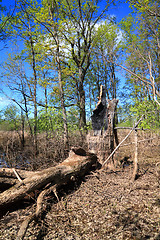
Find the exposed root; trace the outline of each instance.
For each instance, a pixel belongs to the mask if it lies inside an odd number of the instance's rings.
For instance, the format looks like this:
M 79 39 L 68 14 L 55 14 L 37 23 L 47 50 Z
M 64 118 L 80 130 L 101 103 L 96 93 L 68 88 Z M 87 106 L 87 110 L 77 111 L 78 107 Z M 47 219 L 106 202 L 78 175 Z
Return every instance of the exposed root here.
M 59 201 L 59 199 L 56 192 L 56 188 L 57 186 L 55 185 L 53 186 L 52 186 L 48 189 L 43 190 L 39 195 L 37 199 L 37 205 L 35 213 L 31 214 L 33 215 L 28 216 L 28 218 L 24 220 L 19 230 L 18 235 L 16 239 L 17 240 L 23 240 L 28 228 L 30 223 L 35 220 L 36 220 L 41 217 L 44 210 L 43 205 L 44 200 L 45 196 L 49 194 L 53 191 L 58 201 Z
M 30 223 L 34 220 L 35 220 L 36 216 L 36 213 L 35 213 L 31 215 L 26 218 L 23 222 L 19 230 L 16 240 L 23 240 L 26 233 L 28 227 Z

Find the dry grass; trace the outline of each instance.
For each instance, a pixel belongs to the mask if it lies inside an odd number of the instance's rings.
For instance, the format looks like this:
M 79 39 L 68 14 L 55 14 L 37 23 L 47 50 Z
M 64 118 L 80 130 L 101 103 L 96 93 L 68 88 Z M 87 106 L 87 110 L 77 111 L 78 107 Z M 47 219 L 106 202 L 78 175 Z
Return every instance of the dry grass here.
M 156 162 L 160 162 L 160 140 L 158 137 L 150 141 L 139 143 L 139 178 L 134 182 L 131 181 L 132 169 L 132 162 L 134 155 L 134 144 L 121 147 L 115 157 L 120 162 L 116 172 L 112 172 L 108 170 L 103 170 L 97 171 L 74 183 L 69 184 L 58 191 L 58 195 L 61 200 L 57 203 L 55 196 L 50 196 L 44 205 L 47 206 L 45 214 L 41 220 L 36 224 L 33 222 L 30 226 L 25 239 L 33 240 L 38 239 L 50 240 L 57 239 L 95 240 L 99 239 L 124 240 L 143 240 L 147 239 L 156 240 L 160 239 L 160 188 L 158 179 L 155 173 L 155 166 Z M 15 239 L 20 225 L 27 215 L 34 211 L 35 204 L 33 201 L 32 204 L 27 203 L 25 208 L 21 209 L 16 208 L 7 214 L 1 219 L 0 226 L 0 240 L 6 239 L 8 240 Z M 139 139 L 142 139 L 156 136 L 155 133 L 139 133 Z M 127 134 L 121 131 L 118 138 L 122 138 Z M 125 157 L 129 161 L 124 163 L 123 161 Z M 127 143 L 133 140 L 131 136 Z
M 35 153 L 34 148 L 32 140 L 28 133 L 25 133 L 25 146 L 22 148 L 20 140 L 18 133 L 15 131 L 0 131 L 0 158 L 4 158 L 6 162 L 9 167 L 19 167 L 24 169 L 35 170 L 55 165 L 60 162 L 64 160 L 68 155 L 68 150 L 64 146 L 63 141 L 63 137 L 54 133 L 48 137 L 44 134 L 38 134 L 37 138 L 38 140 L 38 153 L 35 157 L 34 151 Z M 78 131 L 69 137 L 70 146 L 80 146 L 86 148 L 86 144 L 84 140 L 80 135 Z

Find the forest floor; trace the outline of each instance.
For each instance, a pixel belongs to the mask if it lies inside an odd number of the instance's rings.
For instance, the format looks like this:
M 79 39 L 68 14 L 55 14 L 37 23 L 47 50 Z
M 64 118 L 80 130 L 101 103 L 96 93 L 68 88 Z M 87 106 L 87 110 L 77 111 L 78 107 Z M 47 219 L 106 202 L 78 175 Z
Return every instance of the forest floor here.
M 33 222 L 31 223 L 24 239 L 36 240 L 38 239 L 51 240 L 56 239 L 75 240 L 95 240 L 100 239 L 123 240 L 142 240 L 149 239 L 156 240 L 160 239 L 160 188 L 159 181 L 156 175 L 155 168 L 156 163 L 160 161 L 160 140 L 155 140 L 142 143 L 139 147 L 139 172 L 137 180 L 132 181 L 132 173 L 133 167 L 132 162 L 134 155 L 134 145 L 125 146 L 120 149 L 115 156 L 119 161 L 119 164 L 115 172 L 108 169 L 94 171 L 75 183 L 69 184 L 58 190 L 59 201 L 57 201 L 54 195 L 48 197 L 45 201 L 44 206 L 46 206 L 45 213 L 37 223 Z M 7 212 L 0 221 L 0 240 L 7 240 L 16 239 L 17 233 L 23 220 L 35 210 L 36 204 L 33 200 L 29 202 L 26 198 L 26 202 L 20 205 L 16 206 L 12 210 Z

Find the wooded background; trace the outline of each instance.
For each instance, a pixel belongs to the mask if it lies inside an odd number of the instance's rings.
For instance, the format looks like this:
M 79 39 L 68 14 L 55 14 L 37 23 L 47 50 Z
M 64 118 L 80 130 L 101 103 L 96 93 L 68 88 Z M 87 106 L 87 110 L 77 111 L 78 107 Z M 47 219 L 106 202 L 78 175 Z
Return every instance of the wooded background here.
M 79 130 L 81 134 L 91 128 L 90 117 L 96 104 L 100 89 L 100 85 L 105 85 L 108 100 L 119 99 L 119 103 L 116 113 L 116 123 L 122 126 L 131 126 L 140 116 L 145 115 L 140 127 L 149 128 L 159 128 L 160 106 L 160 25 L 159 1 L 142 0 L 134 1 L 127 1 L 131 9 L 131 14 L 118 23 L 114 16 L 109 15 L 109 8 L 121 6 L 119 1 L 109 0 L 102 6 L 100 1 L 67 0 L 59 1 L 45 0 L 37 1 L 18 0 L 10 7 L 1 5 L 0 38 L 8 47 L 13 46 L 10 50 L 7 59 L 3 61 L 1 68 L 1 96 L 9 99 L 13 103 L 0 111 L 0 130 L 20 130 L 19 137 L 23 148 L 25 144 L 23 132 L 28 131 L 31 137 L 35 155 L 38 153 L 37 134 L 41 132 L 46 133 L 46 139 L 53 137 L 53 133 L 63 135 L 64 144 L 67 150 L 69 143 L 69 134 L 75 130 Z M 126 82 L 122 90 L 119 72 L 123 73 Z

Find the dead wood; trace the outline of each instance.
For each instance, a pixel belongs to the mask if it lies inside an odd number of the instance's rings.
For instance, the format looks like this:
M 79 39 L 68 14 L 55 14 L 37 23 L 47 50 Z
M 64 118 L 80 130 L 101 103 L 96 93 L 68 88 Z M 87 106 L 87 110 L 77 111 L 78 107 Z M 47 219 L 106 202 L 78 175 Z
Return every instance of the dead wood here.
M 105 132 L 106 131 L 108 126 L 107 112 L 106 97 L 106 91 L 105 87 L 101 85 L 100 89 L 100 93 L 98 98 L 99 100 L 96 107 L 93 111 L 93 115 L 91 116 L 92 122 L 92 126 L 94 131 L 94 135 L 96 136 L 98 135 L 102 135 L 103 127 Z
M 154 140 L 155 139 L 160 137 L 157 136 L 152 138 L 140 140 L 136 143 L 141 143 L 142 142 Z M 135 144 L 135 142 L 131 142 L 126 144 L 121 145 L 121 147 L 123 147 L 133 144 Z M 137 131 L 137 128 L 136 129 Z
M 6 168 L 1 169 L 0 174 L 0 179 L 7 183 L 9 182 L 11 185 L 16 184 L 7 190 L 0 194 L 0 207 L 2 210 L 7 207 L 22 199 L 31 192 L 38 189 L 45 188 L 39 195 L 37 199 L 37 204 L 36 211 L 25 219 L 22 224 L 20 228 L 17 236 L 17 240 L 23 239 L 26 233 L 27 229 L 29 225 L 33 220 L 37 220 L 43 213 L 43 203 L 45 196 L 49 194 L 53 191 L 58 200 L 58 197 L 56 191 L 56 187 L 65 184 L 70 180 L 77 176 L 80 177 L 84 175 L 97 161 L 97 157 L 92 153 L 87 153 L 84 149 L 80 148 L 72 148 L 67 159 L 55 167 L 51 167 L 37 172 L 29 172 L 21 170 L 10 169 Z
M 4 177 L 2 177 L 4 178 L 0 177 L 0 185 L 2 189 L 4 187 L 2 186 L 8 185 L 12 186 L 18 183 L 19 181 L 16 179 Z
M 132 129 L 132 127 L 114 127 L 114 129 Z M 150 129 L 144 129 L 143 127 L 141 128 L 135 128 L 135 130 L 141 130 L 146 131 Z
M 133 176 L 132 177 L 133 181 L 136 180 L 138 169 L 138 141 L 137 130 L 134 131 L 135 135 L 135 150 L 134 165 Z
M 13 169 L 14 168 L 0 168 L 0 177 L 5 177 L 14 178 L 16 179 L 17 177 L 14 172 Z M 28 178 L 32 176 L 34 172 L 35 173 L 37 172 L 23 170 L 17 169 L 16 170 L 16 171 L 22 180 L 23 179 Z
M 96 163 L 97 159 L 96 155 L 84 151 L 80 151 L 73 149 L 72 149 L 68 158 L 60 164 L 55 167 L 51 167 L 47 169 L 41 170 L 43 171 L 29 173 L 29 177 L 26 178 L 12 187 L 0 194 L 0 208 L 2 209 L 9 205 L 11 205 L 20 200 L 24 198 L 26 195 L 35 190 L 43 187 L 49 183 L 55 184 L 59 184 L 58 185 L 67 183 L 71 178 L 73 176 L 83 176 L 89 169 L 92 165 Z M 5 172 L 6 173 L 12 176 L 13 176 L 13 172 L 9 171 L 9 169 L 4 169 L 6 170 L 1 171 L 1 173 Z M 79 155 L 74 152 L 79 152 L 83 154 Z M 17 170 L 17 171 L 21 176 L 22 172 L 21 172 Z M 27 171 L 23 172 L 25 174 L 26 172 Z
M 27 217 L 23 222 L 21 225 L 20 230 L 19 228 L 18 234 L 16 240 L 22 240 L 24 237 L 26 233 L 28 227 L 31 222 L 37 219 L 39 218 L 37 217 L 40 217 L 43 212 L 43 201 L 46 195 L 48 195 L 51 191 L 55 192 L 56 185 L 52 186 L 48 189 L 43 190 L 39 195 L 37 199 L 37 204 L 36 211 L 32 214 Z
M 159 162 L 157 163 L 156 164 L 155 171 L 159 181 L 160 179 L 160 162 Z

